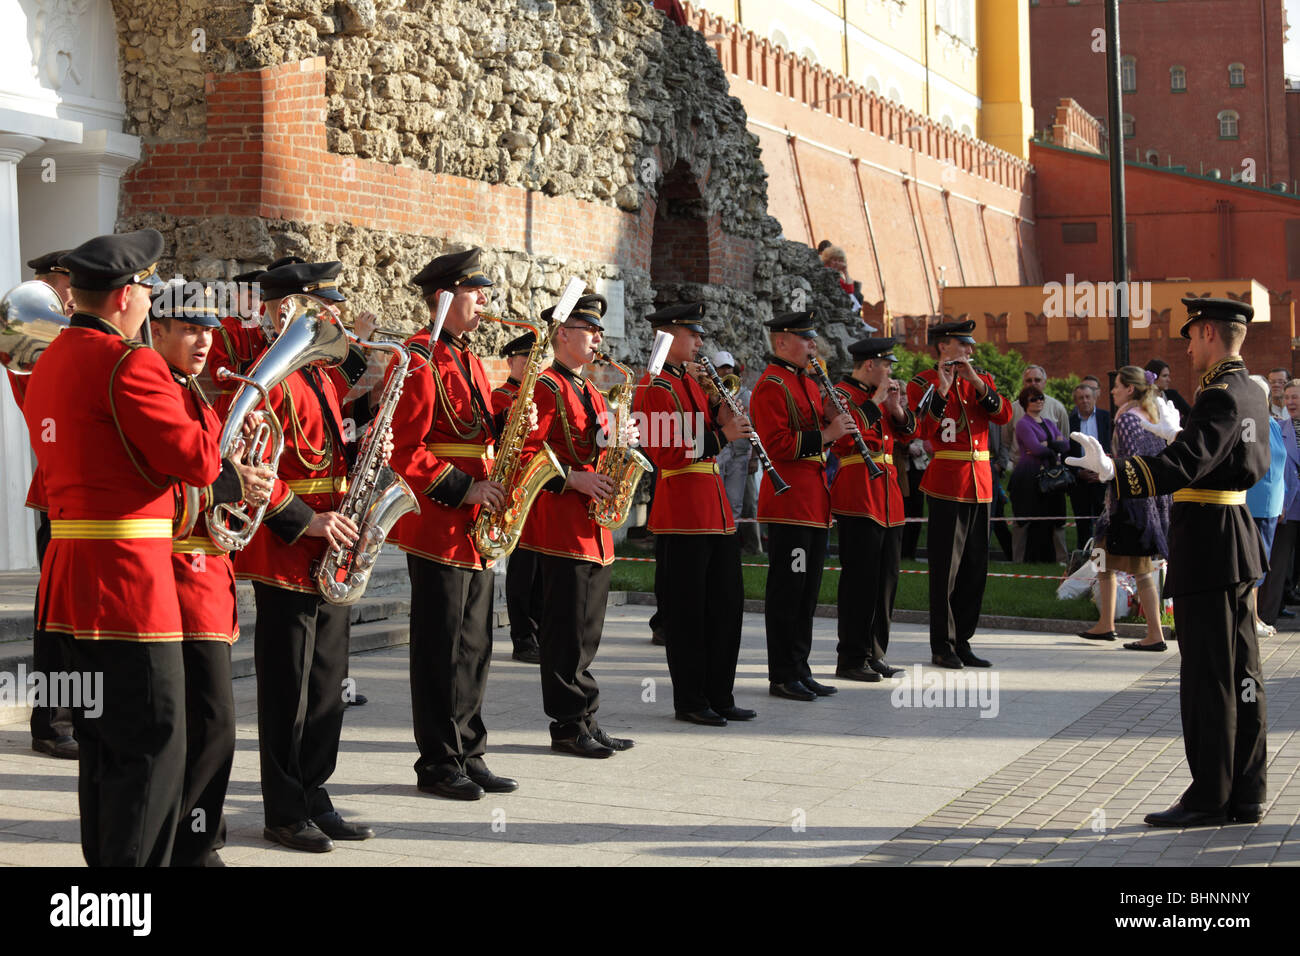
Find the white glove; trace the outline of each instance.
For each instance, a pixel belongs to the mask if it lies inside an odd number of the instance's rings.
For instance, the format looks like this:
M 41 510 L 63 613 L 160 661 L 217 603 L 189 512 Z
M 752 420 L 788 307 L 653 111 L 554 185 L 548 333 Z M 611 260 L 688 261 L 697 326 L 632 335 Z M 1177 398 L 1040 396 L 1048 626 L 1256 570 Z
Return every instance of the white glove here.
M 1160 396 L 1156 400 L 1159 411 L 1159 420 L 1153 423 L 1139 416 L 1139 422 L 1143 428 L 1163 438 L 1168 442 L 1173 440 L 1181 430 L 1180 417 L 1176 407 L 1168 400 Z
M 1070 437 L 1083 449 L 1083 458 L 1066 457 L 1064 463 L 1069 466 L 1095 472 L 1103 483 L 1111 480 L 1114 476 L 1114 467 L 1112 459 L 1105 453 L 1099 441 L 1092 436 L 1079 432 L 1072 432 Z

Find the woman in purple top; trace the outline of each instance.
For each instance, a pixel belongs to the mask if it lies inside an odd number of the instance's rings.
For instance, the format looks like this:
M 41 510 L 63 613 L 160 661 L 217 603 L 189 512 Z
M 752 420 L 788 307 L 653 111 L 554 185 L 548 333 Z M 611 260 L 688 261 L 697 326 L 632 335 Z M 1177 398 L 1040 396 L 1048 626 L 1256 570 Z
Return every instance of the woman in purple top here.
M 1105 509 L 1096 526 L 1094 548 L 1104 551 L 1102 566 L 1099 570 L 1097 585 L 1101 615 L 1093 628 L 1080 634 L 1084 638 L 1096 640 L 1115 640 L 1114 617 L 1116 601 L 1115 572 L 1122 571 L 1136 576 L 1138 597 L 1147 623 L 1147 636 L 1141 641 L 1124 644 L 1125 649 L 1157 651 L 1166 650 L 1160 619 L 1160 601 L 1154 558 L 1168 556 L 1167 541 L 1171 498 L 1163 496 L 1117 501 L 1112 489 L 1108 488 Z M 1118 371 L 1112 395 L 1117 411 L 1112 441 L 1114 458 L 1157 454 L 1166 447 L 1166 441 L 1143 427 L 1140 420 L 1156 423 L 1160 417 L 1156 401 L 1159 391 L 1155 385 L 1156 375 L 1134 366 L 1126 366 Z
M 1013 513 L 1018 519 L 1065 515 L 1066 497 L 1064 490 L 1044 495 L 1039 488 L 1038 476 L 1042 466 L 1055 464 L 1059 455 L 1068 453 L 1069 447 L 1051 420 L 1044 417 L 1045 394 L 1036 386 L 1025 386 L 1016 399 L 1026 413 L 1016 425 L 1015 432 L 1020 456 L 1010 477 L 1009 490 Z M 1028 525 L 1024 561 L 1055 563 L 1056 555 L 1052 529 L 1064 521 L 1033 520 L 1022 523 Z

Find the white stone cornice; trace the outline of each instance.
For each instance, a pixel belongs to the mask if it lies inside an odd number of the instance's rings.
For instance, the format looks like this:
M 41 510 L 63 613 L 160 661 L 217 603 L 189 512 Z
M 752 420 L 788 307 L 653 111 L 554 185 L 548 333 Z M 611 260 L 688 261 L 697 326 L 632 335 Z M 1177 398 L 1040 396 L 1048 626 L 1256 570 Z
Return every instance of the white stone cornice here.
M 44 145 L 44 140 L 38 137 L 20 134 L 0 133 L 0 162 L 18 164 L 25 156 Z

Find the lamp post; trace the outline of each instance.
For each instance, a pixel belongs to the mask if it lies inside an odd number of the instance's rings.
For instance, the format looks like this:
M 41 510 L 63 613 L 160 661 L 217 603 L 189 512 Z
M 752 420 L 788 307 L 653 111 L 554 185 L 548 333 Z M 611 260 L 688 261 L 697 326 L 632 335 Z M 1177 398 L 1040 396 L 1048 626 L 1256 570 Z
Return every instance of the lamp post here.
M 1116 369 L 1129 364 L 1129 301 L 1125 211 L 1125 196 L 1122 107 L 1122 95 L 1118 0 L 1106 0 L 1105 8 L 1109 138 L 1113 272 L 1116 312 L 1114 319 Z

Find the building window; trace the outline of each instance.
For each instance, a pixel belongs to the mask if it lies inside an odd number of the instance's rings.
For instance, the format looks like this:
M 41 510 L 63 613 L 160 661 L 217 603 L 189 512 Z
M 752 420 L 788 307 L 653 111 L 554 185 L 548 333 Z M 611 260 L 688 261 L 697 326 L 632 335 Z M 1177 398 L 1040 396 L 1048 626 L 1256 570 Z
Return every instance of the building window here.
M 1180 93 L 1186 91 L 1186 69 L 1181 66 L 1173 66 L 1170 70 L 1170 86 L 1171 92 Z
M 1219 131 L 1219 139 L 1238 139 L 1238 112 L 1230 110 L 1225 110 L 1218 113 Z
M 1122 91 L 1125 93 L 1135 93 L 1137 88 L 1136 63 L 1136 57 L 1130 55 L 1122 57 L 1121 68 Z
M 1097 226 L 1095 222 L 1084 222 L 1082 223 L 1062 223 L 1062 242 L 1066 244 L 1076 244 L 1097 243 Z
M 1123 129 L 1123 134 L 1124 138 L 1132 138 L 1135 134 L 1135 123 L 1132 115 L 1126 113 L 1122 115 Z
M 1228 70 L 1229 74 L 1229 87 L 1244 87 L 1246 82 L 1245 77 L 1245 69 L 1244 64 L 1238 63 L 1229 64 Z
M 868 74 L 863 85 L 869 93 L 880 94 L 881 90 L 880 84 L 876 77 Z
M 1153 150 L 1147 152 L 1146 159 L 1147 164 L 1154 166 L 1159 166 L 1159 153 Z

